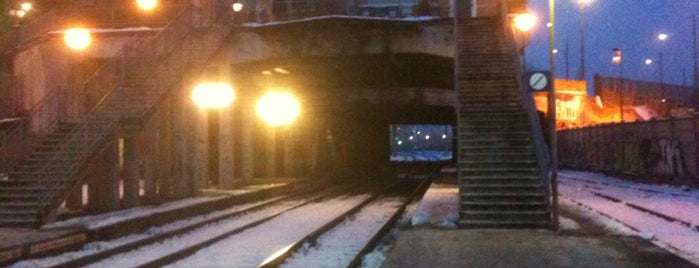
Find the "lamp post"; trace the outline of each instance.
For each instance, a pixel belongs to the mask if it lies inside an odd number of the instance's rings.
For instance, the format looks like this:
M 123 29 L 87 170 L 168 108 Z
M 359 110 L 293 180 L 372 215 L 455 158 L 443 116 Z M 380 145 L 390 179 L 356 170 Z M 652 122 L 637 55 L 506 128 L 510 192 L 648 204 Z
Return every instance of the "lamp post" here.
M 664 33 L 659 33 L 661 34 L 658 34 L 657 38 L 661 43 L 659 50 L 658 56 L 659 66 L 659 80 L 662 97 L 661 101 L 663 106 L 663 113 L 667 112 L 665 111 L 667 107 L 667 96 L 664 83 L 664 76 L 663 78 L 664 70 L 662 46 L 662 45 L 668 37 L 668 34 Z
M 270 128 L 271 142 L 269 143 L 268 150 L 269 158 L 267 161 L 267 175 L 273 178 L 276 174 L 276 127 L 287 125 L 296 120 L 300 113 L 300 105 L 297 99 L 289 93 L 278 91 L 273 91 L 268 93 L 258 100 L 256 104 L 256 113 Z
M 71 50 L 80 51 L 84 50 L 89 47 L 92 41 L 91 34 L 90 30 L 83 28 L 78 27 L 76 28 L 71 28 L 65 31 L 64 35 L 64 39 L 65 43 Z
M 551 167 L 551 191 L 552 213 L 552 223 L 554 228 L 557 229 L 559 224 L 558 219 L 557 202 L 557 181 L 558 159 L 557 145 L 556 120 L 556 93 L 555 82 L 552 81 L 551 87 L 547 97 L 548 131 L 549 129 L 549 144 Z M 555 38 L 555 0 L 549 0 L 549 20 L 548 24 L 549 28 L 549 66 L 551 75 L 551 79 L 555 81 Z
M 585 52 L 585 25 L 584 21 L 585 13 L 585 8 L 594 0 L 578 0 L 578 3 L 580 11 L 580 80 L 586 80 Z
M 621 49 L 617 48 L 613 48 L 614 55 L 612 58 L 612 62 L 619 65 L 619 82 L 618 86 L 619 94 L 619 104 L 620 122 L 624 122 L 623 113 L 623 66 L 622 53 Z
M 513 19 L 513 22 L 516 29 L 518 29 L 521 34 L 522 41 L 520 45 L 521 47 L 519 52 L 522 56 L 522 66 L 524 70 L 526 67 L 525 43 L 532 28 L 536 25 L 537 17 L 531 14 L 525 13 L 516 15 Z
M 216 82 L 205 82 L 195 86 L 192 92 L 192 99 L 197 106 L 206 112 L 206 118 L 207 126 L 206 128 L 208 144 L 207 149 L 207 173 L 208 181 L 219 183 L 219 130 L 220 110 L 229 106 L 235 100 L 235 94 L 233 89 L 229 84 Z

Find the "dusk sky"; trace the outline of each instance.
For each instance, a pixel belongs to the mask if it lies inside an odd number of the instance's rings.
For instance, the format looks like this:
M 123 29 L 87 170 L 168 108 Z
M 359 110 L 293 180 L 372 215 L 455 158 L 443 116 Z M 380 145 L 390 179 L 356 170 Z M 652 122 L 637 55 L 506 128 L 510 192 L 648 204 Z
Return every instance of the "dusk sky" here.
M 623 76 L 630 79 L 648 81 L 659 81 L 659 52 L 663 53 L 664 83 L 694 85 L 693 36 L 693 16 L 699 12 L 699 0 L 593 0 L 585 10 L 585 48 L 586 75 L 590 84 L 595 73 L 609 77 L 619 77 L 619 66 L 611 62 L 614 47 L 621 49 L 623 54 Z M 580 72 L 580 10 L 577 4 L 579 0 L 556 0 L 556 47 L 559 51 L 556 57 L 556 78 L 566 78 L 566 40 L 568 44 L 568 71 L 570 79 L 578 79 Z M 529 12 L 539 16 L 538 25 L 533 29 L 530 44 L 526 49 L 526 62 L 529 70 L 547 70 L 549 66 L 548 54 L 549 42 L 549 32 L 546 26 L 548 19 L 548 0 L 529 0 Z M 669 37 L 664 41 L 658 41 L 658 33 L 666 33 Z M 651 65 L 645 65 L 645 59 L 655 60 Z

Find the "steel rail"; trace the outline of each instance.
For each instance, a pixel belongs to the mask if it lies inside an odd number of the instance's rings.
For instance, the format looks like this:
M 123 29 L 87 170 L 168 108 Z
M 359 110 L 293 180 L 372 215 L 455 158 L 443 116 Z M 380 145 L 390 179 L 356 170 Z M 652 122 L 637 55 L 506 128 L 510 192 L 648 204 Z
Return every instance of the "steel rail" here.
M 121 245 L 112 248 L 76 258 L 59 264 L 47 266 L 53 268 L 57 268 L 80 267 L 101 261 L 107 258 L 120 254 L 134 250 L 140 247 L 152 244 L 190 232 L 210 224 L 218 222 L 263 209 L 263 208 L 289 200 L 298 199 L 310 193 L 303 190 L 298 192 L 279 197 L 272 198 L 250 207 L 216 216 L 208 219 L 203 220 L 162 233 L 157 234 Z M 318 197 L 309 200 L 315 200 L 332 193 L 336 189 L 325 189 L 317 192 Z M 310 192 L 318 190 L 314 188 Z
M 433 171 L 416 186 L 405 189 L 405 184 L 399 185 L 401 181 L 397 180 L 375 194 L 370 198 L 352 208 L 309 234 L 277 252 L 271 256 L 258 266 L 258 268 L 264 268 L 279 267 L 300 248 L 305 244 L 316 245 L 319 238 L 349 219 L 363 209 L 381 198 L 390 194 L 392 190 L 395 191 L 397 186 L 403 186 L 397 188 L 398 195 L 406 196 L 401 205 L 393 214 L 392 216 L 373 237 L 369 239 L 369 243 L 359 251 L 351 263 L 360 261 L 362 256 L 367 252 L 369 248 L 373 248 L 378 241 L 402 215 L 406 206 L 411 202 L 416 194 L 427 185 L 432 178 Z M 418 165 L 419 169 L 426 165 Z M 414 171 L 409 173 L 416 173 Z

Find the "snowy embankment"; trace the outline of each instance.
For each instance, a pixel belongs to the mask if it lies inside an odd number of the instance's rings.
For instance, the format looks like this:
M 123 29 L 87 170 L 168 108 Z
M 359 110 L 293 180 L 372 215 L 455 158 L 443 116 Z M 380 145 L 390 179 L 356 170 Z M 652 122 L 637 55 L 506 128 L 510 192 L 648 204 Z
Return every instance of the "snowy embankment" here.
M 675 253 L 694 263 L 699 265 L 699 198 L 699 190 L 665 185 L 653 185 L 634 183 L 617 179 L 594 173 L 569 171 L 560 171 L 559 176 L 559 194 L 561 198 L 561 204 L 573 209 L 594 211 L 598 216 L 592 219 L 597 222 L 609 226 L 609 220 L 619 223 L 625 227 L 617 227 L 616 231 L 623 233 L 633 233 Z

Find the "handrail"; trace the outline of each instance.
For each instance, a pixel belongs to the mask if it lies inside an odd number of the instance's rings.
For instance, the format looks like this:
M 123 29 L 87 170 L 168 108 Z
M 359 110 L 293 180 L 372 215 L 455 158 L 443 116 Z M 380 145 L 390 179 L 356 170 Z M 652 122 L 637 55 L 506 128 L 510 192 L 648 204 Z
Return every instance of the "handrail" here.
M 46 138 L 48 134 L 55 130 L 59 125 L 65 115 L 63 88 L 60 86 L 51 91 L 28 111 L 25 115 L 21 117 L 22 123 L 13 125 L 5 132 L 6 134 L 0 140 L 0 149 L 3 153 L 3 157 L 6 163 L 13 163 L 3 169 L 7 172 L 33 151 L 40 142 Z M 22 144 L 18 150 L 18 144 Z
M 3 123 L 5 124 L 13 124 L 7 131 L 0 131 L 0 174 L 8 174 L 19 162 L 24 157 L 18 157 L 21 155 L 26 155 L 28 151 L 25 136 L 26 120 L 21 118 L 12 122 Z
M 76 127 L 68 134 L 68 138 L 60 145 L 59 151 L 69 153 L 52 155 L 45 166 L 38 172 L 39 176 L 63 176 L 62 180 L 52 180 L 57 182 L 57 187 L 47 189 L 42 192 L 39 213 L 43 220 L 51 216 L 45 213 L 52 212 L 52 208 L 57 205 L 55 199 L 58 194 L 66 195 L 65 189 L 70 186 L 81 172 L 82 165 L 87 162 L 91 155 L 109 143 L 109 139 L 127 111 L 120 110 L 118 96 L 113 94 L 118 92 L 127 77 L 131 78 L 128 72 L 132 69 L 134 74 L 143 74 L 156 77 L 139 77 L 135 80 L 127 82 L 149 83 L 139 91 L 146 94 L 146 106 L 155 105 L 171 85 L 166 85 L 161 82 L 171 80 L 187 68 L 190 60 L 208 60 L 192 56 L 190 52 L 199 51 L 186 51 L 181 46 L 189 40 L 187 38 L 198 25 L 195 20 L 202 16 L 202 10 L 195 6 L 190 4 L 181 12 L 179 16 L 147 43 L 139 43 L 137 48 L 129 47 L 124 48 L 114 60 L 110 60 L 106 66 L 86 82 L 83 90 L 87 93 L 96 92 L 104 88 L 102 95 L 92 106 Z M 219 42 L 231 30 L 220 27 L 217 33 Z M 66 157 L 72 157 L 71 165 L 60 164 L 65 162 Z M 107 73 L 108 69 L 114 73 Z
M 549 197 L 549 207 L 552 213 L 552 222 L 553 228 L 557 228 L 558 223 L 557 214 L 557 194 L 554 187 L 551 174 L 550 158 L 548 148 L 544 136 L 541 123 L 531 94 L 523 84 L 521 78 L 525 76 L 520 62 L 519 57 L 515 57 L 514 68 L 517 73 L 517 82 L 521 96 L 520 103 L 526 111 L 530 122 L 535 153 L 540 171 L 540 177 L 546 186 L 546 193 Z M 518 51 L 514 37 L 514 29 L 508 16 L 507 5 L 503 0 L 499 4 L 500 16 L 506 43 L 509 49 L 511 55 L 518 55 Z

